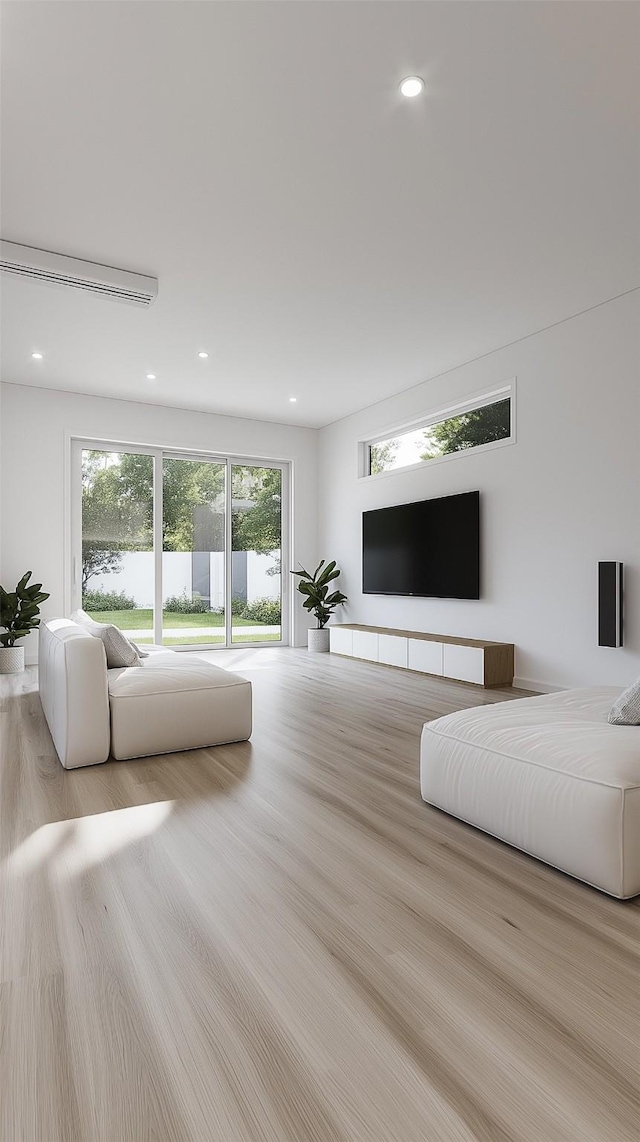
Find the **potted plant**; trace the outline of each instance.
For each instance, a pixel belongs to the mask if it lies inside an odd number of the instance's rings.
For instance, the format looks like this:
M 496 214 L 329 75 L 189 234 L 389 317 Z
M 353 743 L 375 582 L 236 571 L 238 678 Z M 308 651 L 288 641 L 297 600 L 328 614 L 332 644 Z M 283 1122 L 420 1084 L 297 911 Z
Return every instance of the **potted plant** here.
M 13 592 L 7 592 L 0 586 L 0 667 L 0 673 L 12 673 L 21 671 L 24 667 L 24 647 L 16 645 L 17 641 L 27 635 L 39 626 L 40 603 L 49 598 L 49 594 L 41 591 L 42 583 L 28 585 L 32 572 L 28 571 L 22 577 Z
M 343 605 L 348 597 L 336 589 L 329 594 L 329 584 L 341 574 L 334 560 L 327 564 L 322 560 L 312 575 L 303 569 L 291 573 L 299 577 L 298 590 L 304 597 L 303 607 L 309 612 L 313 613 L 317 621 L 317 627 L 308 630 L 308 650 L 328 652 L 329 648 L 329 631 L 325 628 L 336 606 Z

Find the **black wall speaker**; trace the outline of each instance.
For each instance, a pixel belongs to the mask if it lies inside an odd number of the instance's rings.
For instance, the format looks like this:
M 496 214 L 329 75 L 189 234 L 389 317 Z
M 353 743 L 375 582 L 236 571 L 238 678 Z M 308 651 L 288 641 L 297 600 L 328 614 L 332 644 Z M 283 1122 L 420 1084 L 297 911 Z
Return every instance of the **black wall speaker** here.
M 623 644 L 623 563 L 614 561 L 601 561 L 598 565 L 598 646 L 620 648 Z

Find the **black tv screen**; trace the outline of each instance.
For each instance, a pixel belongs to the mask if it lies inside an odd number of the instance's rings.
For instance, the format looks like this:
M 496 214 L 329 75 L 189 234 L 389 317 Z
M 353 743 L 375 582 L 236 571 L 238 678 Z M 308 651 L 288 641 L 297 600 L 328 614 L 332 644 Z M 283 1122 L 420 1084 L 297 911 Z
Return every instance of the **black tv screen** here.
M 480 495 L 478 491 L 382 508 L 363 513 L 363 593 L 374 594 L 469 599 L 478 599 L 480 595 Z

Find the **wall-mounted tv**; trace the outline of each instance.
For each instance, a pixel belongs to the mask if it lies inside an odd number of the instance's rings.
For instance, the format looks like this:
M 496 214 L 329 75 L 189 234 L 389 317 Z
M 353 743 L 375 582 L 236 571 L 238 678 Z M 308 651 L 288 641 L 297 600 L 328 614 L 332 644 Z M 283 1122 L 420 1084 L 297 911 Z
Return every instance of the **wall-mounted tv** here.
M 473 491 L 465 493 L 383 508 L 363 513 L 363 592 L 369 594 L 393 595 L 463 599 L 480 599 L 480 492 Z

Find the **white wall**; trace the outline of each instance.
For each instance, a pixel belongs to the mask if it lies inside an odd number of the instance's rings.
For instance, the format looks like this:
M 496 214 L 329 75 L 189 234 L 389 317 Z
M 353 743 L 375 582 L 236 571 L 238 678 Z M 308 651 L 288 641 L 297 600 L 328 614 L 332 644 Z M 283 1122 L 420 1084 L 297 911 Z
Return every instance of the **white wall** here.
M 88 586 L 89 591 L 117 592 L 134 599 L 137 607 L 153 608 L 155 559 L 153 551 L 134 552 L 122 551 L 120 565 L 117 571 L 92 576 Z M 247 586 L 247 601 L 251 603 L 264 598 L 275 600 L 280 599 L 280 576 L 268 573 L 279 564 L 279 555 L 257 553 L 249 550 L 246 554 Z M 164 599 L 186 595 L 191 598 L 193 588 L 192 575 L 192 556 L 190 552 L 170 552 L 163 552 L 163 566 L 162 571 Z M 223 552 L 210 552 L 209 556 L 211 597 L 210 604 L 212 608 L 224 607 L 225 594 L 224 589 L 225 558 Z
M 294 466 L 294 563 L 313 564 L 318 554 L 338 559 L 344 571 L 341 586 L 350 597 L 341 619 L 512 641 L 517 645 L 517 678 L 551 686 L 603 683 L 622 685 L 640 673 L 640 359 L 638 295 L 629 295 L 380 403 L 320 431 L 5 384 L 2 388 L 1 488 L 2 584 L 14 583 L 25 569 L 32 569 L 51 593 L 43 614 L 63 613 L 66 505 L 64 488 L 65 434 L 289 460 Z M 381 598 L 361 595 L 361 511 L 369 508 L 472 489 L 482 491 L 484 532 L 483 599 L 478 602 Z M 408 421 L 516 375 L 518 388 L 517 444 L 478 455 L 465 455 L 368 482 L 357 481 L 357 438 Z M 596 560 L 617 558 L 625 562 L 625 649 L 615 650 L 596 647 Z M 295 642 L 304 644 L 308 620 L 296 602 Z M 320 443 L 319 482 L 316 470 L 316 443 Z M 35 638 L 26 646 L 33 661 Z
M 639 296 L 631 294 L 368 408 L 320 431 L 319 514 L 321 555 L 337 559 L 343 569 L 342 588 L 350 598 L 341 620 L 515 642 L 517 678 L 546 685 L 625 684 L 640 674 L 640 338 Z M 474 489 L 481 490 L 483 521 L 483 598 L 479 601 L 424 600 L 367 596 L 361 594 L 361 512 L 367 509 Z M 414 470 L 359 482 L 357 478 L 357 439 L 366 433 L 371 435 L 419 417 L 477 391 L 487 390 L 517 375 L 517 443 L 480 454 L 464 454 Z M 596 625 L 596 564 L 600 558 L 625 562 L 625 649 L 598 649 Z
M 259 599 L 278 600 L 280 593 L 280 575 L 275 575 L 268 573 L 278 565 L 278 557 L 270 554 L 261 554 L 253 552 L 247 552 L 247 599 L 250 604 Z M 307 620 L 306 626 L 310 625 Z
M 0 383 L 0 586 L 5 584 L 3 565 L 3 539 L 4 535 L 3 524 L 3 510 L 2 487 L 2 386 Z
M 154 608 L 154 594 L 155 556 L 153 551 L 134 552 L 121 551 L 119 570 L 103 574 L 96 574 L 91 577 L 88 586 L 89 591 L 117 592 L 133 598 L 138 608 Z M 164 598 L 181 596 L 184 591 L 190 598 L 192 590 L 192 563 L 191 552 L 163 552 L 163 561 L 162 574 Z
M 292 564 L 313 562 L 317 555 L 316 505 L 317 499 L 316 430 L 22 386 L 2 385 L 2 466 L 3 583 L 15 583 L 25 569 L 30 568 L 52 596 L 42 607 L 43 617 L 64 613 L 65 585 L 65 538 L 69 507 L 65 491 L 65 454 L 69 435 L 174 448 L 226 453 L 257 458 L 291 461 L 293 469 L 293 533 Z M 294 641 L 298 644 L 306 643 L 307 618 L 295 595 Z M 28 661 L 34 661 L 37 643 L 34 635 L 26 643 Z

